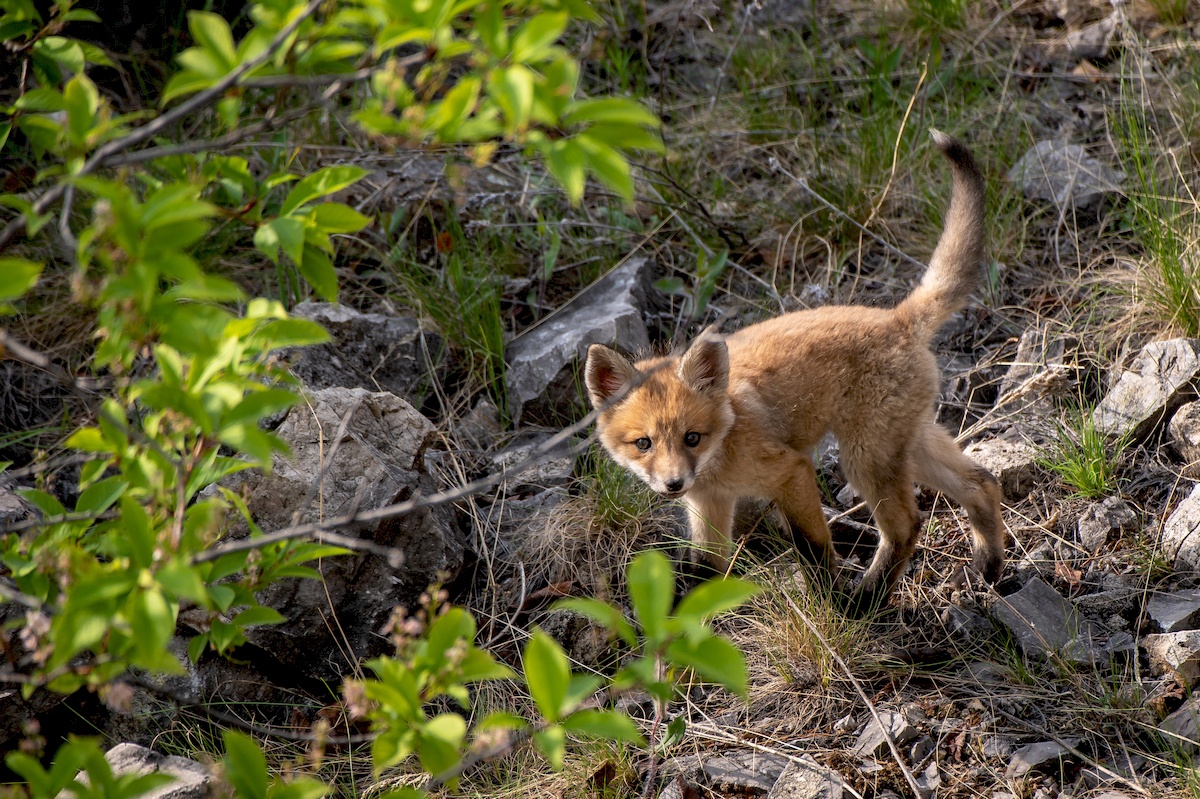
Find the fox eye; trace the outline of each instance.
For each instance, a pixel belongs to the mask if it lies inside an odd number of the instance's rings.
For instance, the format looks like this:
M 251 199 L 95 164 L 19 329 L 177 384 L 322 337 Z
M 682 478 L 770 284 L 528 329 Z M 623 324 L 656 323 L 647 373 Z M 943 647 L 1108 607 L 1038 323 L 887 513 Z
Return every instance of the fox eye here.
M 650 438 L 646 437 L 643 437 L 638 439 L 634 442 L 635 446 L 638 450 L 643 452 L 647 451 L 651 448 L 652 442 Z
M 692 431 L 686 434 L 684 440 L 685 444 L 689 447 L 695 447 L 700 443 L 701 437 L 700 433 Z

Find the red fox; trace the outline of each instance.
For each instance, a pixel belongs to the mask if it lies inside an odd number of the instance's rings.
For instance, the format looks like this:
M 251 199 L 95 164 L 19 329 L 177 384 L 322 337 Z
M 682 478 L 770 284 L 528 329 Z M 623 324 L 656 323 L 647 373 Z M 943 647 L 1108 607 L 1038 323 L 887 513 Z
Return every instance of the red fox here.
M 944 493 L 966 509 L 973 531 L 973 567 L 991 583 L 1001 574 L 1007 537 L 1002 518 L 1000 487 L 991 473 L 964 455 L 949 433 L 935 422 L 934 407 L 940 376 L 929 343 L 942 324 L 965 304 L 978 279 L 983 253 L 984 182 L 971 154 L 963 144 L 935 130 L 932 137 L 949 162 L 953 177 L 952 196 L 945 226 L 921 283 L 897 307 L 831 306 L 785 314 L 722 337 L 709 327 L 682 353 L 632 362 L 608 347 L 596 344 L 588 349 L 584 378 L 593 406 L 598 409 L 598 439 L 613 458 L 666 498 L 683 498 L 688 508 L 692 540 L 717 568 L 727 569 L 735 503 L 742 496 L 772 500 L 790 523 L 798 548 L 837 575 L 838 561 L 820 503 L 812 455 L 821 438 L 831 430 L 838 440 L 843 473 L 869 504 L 882 534 L 875 556 L 852 597 L 853 608 L 863 610 L 886 601 L 914 551 L 921 527 L 912 487 L 915 482 Z

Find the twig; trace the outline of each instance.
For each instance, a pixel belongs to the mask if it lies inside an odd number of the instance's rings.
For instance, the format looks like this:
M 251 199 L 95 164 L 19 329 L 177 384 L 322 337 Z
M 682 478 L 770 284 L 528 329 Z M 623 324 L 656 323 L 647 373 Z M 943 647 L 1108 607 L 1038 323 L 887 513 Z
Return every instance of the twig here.
M 91 379 L 85 379 L 77 378 L 65 369 L 52 361 L 48 356 L 33 349 L 13 337 L 5 330 L 0 327 L 0 359 L 7 355 L 48 372 L 66 387 L 79 391 L 86 391 L 95 382 Z
M 844 660 L 830 644 L 825 637 L 807 615 L 799 608 L 791 597 L 785 593 L 785 598 L 790 609 L 796 614 L 829 654 L 841 668 L 866 706 L 879 728 L 896 763 L 904 775 L 915 796 L 920 796 L 921 791 L 911 770 L 904 762 L 901 754 L 891 734 L 881 718 L 876 708 L 867 695 L 865 691 Z
M 329 469 L 332 465 L 345 435 L 351 418 L 361 406 L 363 396 L 359 395 L 344 414 L 334 435 L 333 442 L 328 453 L 323 459 L 318 473 L 315 480 L 310 483 L 304 496 L 298 504 L 290 520 L 291 525 L 299 524 L 301 517 L 308 509 L 317 493 L 322 487 Z M 320 432 L 320 424 L 317 431 Z
M 0 579 L 0 596 L 9 601 L 18 603 L 31 609 L 38 610 L 42 609 L 44 606 L 40 600 L 30 595 L 26 594 L 10 584 L 6 579 Z

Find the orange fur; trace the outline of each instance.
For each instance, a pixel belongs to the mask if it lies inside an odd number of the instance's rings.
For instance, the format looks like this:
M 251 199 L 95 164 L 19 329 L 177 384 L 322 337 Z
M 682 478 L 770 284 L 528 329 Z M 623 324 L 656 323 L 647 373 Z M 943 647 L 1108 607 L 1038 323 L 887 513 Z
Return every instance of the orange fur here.
M 830 430 L 838 439 L 844 474 L 869 503 L 882 534 L 876 554 L 855 594 L 859 607 L 887 598 L 914 550 L 921 526 L 912 490 L 914 481 L 945 493 L 966 509 L 973 528 L 974 566 L 990 581 L 1002 570 L 1005 542 L 998 484 L 992 475 L 964 455 L 933 415 L 939 377 L 929 340 L 943 322 L 964 304 L 977 279 L 983 250 L 983 178 L 963 145 L 935 131 L 934 137 L 951 164 L 955 185 L 946 225 L 921 284 L 895 310 L 840 305 L 787 314 L 746 328 L 723 338 L 707 330 L 681 355 L 650 358 L 634 364 L 606 346 L 589 348 L 585 377 L 593 405 L 601 410 L 597 425 L 600 442 L 615 459 L 664 496 L 683 498 L 688 506 L 693 540 L 719 568 L 728 564 L 734 507 L 740 497 L 759 497 L 775 502 L 810 555 L 834 571 L 838 562 L 821 507 L 812 458 L 815 445 Z

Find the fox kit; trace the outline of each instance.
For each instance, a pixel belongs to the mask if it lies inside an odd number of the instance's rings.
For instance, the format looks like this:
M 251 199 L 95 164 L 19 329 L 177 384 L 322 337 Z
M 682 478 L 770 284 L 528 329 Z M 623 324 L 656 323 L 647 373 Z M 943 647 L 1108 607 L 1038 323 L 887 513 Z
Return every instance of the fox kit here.
M 682 355 L 653 357 L 633 363 L 607 346 L 591 345 L 584 374 L 591 401 L 599 411 L 598 438 L 612 457 L 662 495 L 686 501 L 693 541 L 719 569 L 728 565 L 735 502 L 743 496 L 772 500 L 790 523 L 798 545 L 835 573 L 838 562 L 822 510 L 812 457 L 816 444 L 830 430 L 838 438 L 844 474 L 867 501 L 882 533 L 876 553 L 852 600 L 861 609 L 886 600 L 915 549 L 921 525 L 912 488 L 914 481 L 947 495 L 965 508 L 973 529 L 973 566 L 989 581 L 996 581 L 1002 569 L 1006 539 L 997 480 L 984 468 L 967 458 L 933 414 L 940 375 L 929 342 L 944 322 L 963 305 L 976 284 L 983 253 L 984 184 L 968 148 L 936 130 L 932 136 L 952 167 L 954 189 L 945 226 L 921 283 L 895 309 L 835 306 L 789 313 L 722 337 L 707 329 Z

